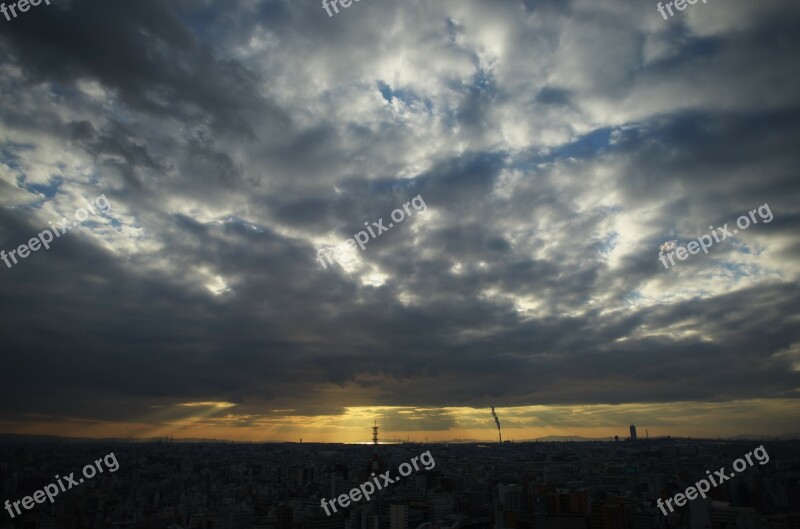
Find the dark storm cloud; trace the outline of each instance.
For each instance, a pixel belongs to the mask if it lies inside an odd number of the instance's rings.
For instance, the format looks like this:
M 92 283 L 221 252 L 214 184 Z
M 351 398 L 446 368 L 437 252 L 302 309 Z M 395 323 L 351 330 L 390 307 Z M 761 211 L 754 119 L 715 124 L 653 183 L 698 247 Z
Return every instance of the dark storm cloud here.
M 741 27 L 701 38 L 687 16 L 683 33 L 650 23 L 631 2 L 628 18 L 613 19 L 616 6 L 526 2 L 499 8 L 487 2 L 414 3 L 406 8 L 361 2 L 330 21 L 318 5 L 263 2 L 252 7 L 91 1 L 33 11 L 3 28 L 2 108 L 0 249 L 15 248 L 43 229 L 47 221 L 81 206 L 75 197 L 106 193 L 114 207 L 107 222 L 87 223 L 0 275 L 3 344 L 0 412 L 115 421 L 166 421 L 193 415 L 177 405 L 188 402 L 236 403 L 209 416 L 239 427 L 254 426 L 284 407 L 297 416 L 340 414 L 349 406 L 431 406 L 414 419 L 403 410 L 386 412 L 383 423 L 392 430 L 454 428 L 454 419 L 436 407 L 549 404 L 703 401 L 797 397 L 800 293 L 797 288 L 799 105 L 786 94 L 799 83 L 797 21 L 739 17 Z M 656 250 L 664 240 L 693 237 L 768 201 L 776 218 L 664 272 Z M 428 205 L 368 244 L 353 268 L 318 266 L 316 249 L 345 239 L 418 195 Z M 373 29 L 390 20 L 407 30 L 387 35 Z M 537 54 L 519 48 L 544 31 Z M 597 23 L 598 31 L 588 40 L 581 27 Z M 739 53 L 745 73 L 729 62 Z M 751 73 L 740 87 L 727 81 Z M 692 97 L 674 87 L 693 86 Z
M 104 168 L 112 168 L 120 172 L 128 184 L 135 189 L 140 189 L 142 185 L 140 177 L 135 173 L 139 168 L 159 173 L 165 170 L 148 152 L 146 146 L 136 142 L 135 135 L 120 123 L 114 123 L 109 127 L 111 130 L 103 132 L 96 131 L 89 121 L 72 122 L 67 125 L 67 133 L 74 144 L 92 155 L 98 165 Z
M 172 8 L 160 2 L 149 0 L 134 3 L 117 1 L 87 0 L 35 10 L 5 26 L 0 41 L 7 52 L 23 66 L 29 84 L 54 81 L 67 85 L 84 78 L 94 79 L 116 92 L 122 101 L 136 110 L 188 121 L 210 120 L 218 130 L 229 130 L 252 134 L 249 113 L 259 109 L 278 121 L 287 119 L 259 96 L 256 77 L 235 61 L 217 57 L 213 49 L 196 38 Z

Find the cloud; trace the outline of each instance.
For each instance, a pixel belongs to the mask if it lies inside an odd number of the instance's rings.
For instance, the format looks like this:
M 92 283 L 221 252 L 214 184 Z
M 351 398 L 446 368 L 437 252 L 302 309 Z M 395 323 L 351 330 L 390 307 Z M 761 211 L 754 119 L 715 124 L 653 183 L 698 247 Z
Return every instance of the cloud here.
M 787 1 L 697 6 L 666 23 L 654 9 L 632 2 L 509 2 L 499 6 L 487 0 L 357 4 L 331 18 L 317 5 L 271 0 L 228 6 L 196 1 L 123 5 L 92 1 L 34 10 L 6 25 L 0 39 L 0 121 L 0 245 L 7 253 L 90 198 L 105 193 L 114 208 L 9 269 L 0 268 L 3 344 L 0 412 L 19 429 L 30 422 L 87 421 L 93 431 L 169 432 L 170 426 L 200 437 L 202 427 L 267 428 L 278 436 L 310 419 L 331 439 L 378 409 L 392 432 L 494 427 L 446 409 L 516 408 L 528 416 L 503 413 L 504 424 L 570 428 L 595 424 L 592 406 L 621 406 L 604 412 L 604 427 L 640 406 L 789 400 L 799 397 L 798 262 L 800 255 L 796 140 L 800 127 L 797 99 L 800 12 Z M 659 244 L 693 238 L 768 202 L 775 221 L 759 224 L 666 272 L 658 261 Z M 315 250 L 341 242 L 420 194 L 429 207 L 358 250 L 351 264 L 320 269 Z M 531 405 L 559 411 L 533 420 Z M 572 405 L 584 411 L 573 417 L 563 411 Z

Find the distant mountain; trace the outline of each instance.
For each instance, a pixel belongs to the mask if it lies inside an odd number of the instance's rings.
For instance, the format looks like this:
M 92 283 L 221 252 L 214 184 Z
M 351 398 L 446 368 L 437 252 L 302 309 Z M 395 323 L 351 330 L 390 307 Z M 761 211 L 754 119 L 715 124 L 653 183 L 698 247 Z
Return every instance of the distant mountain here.
M 5 433 L 0 435 L 0 444 L 41 444 L 64 443 L 146 443 L 157 442 L 182 443 L 244 443 L 240 441 L 234 441 L 200 438 L 183 438 L 179 439 L 167 438 L 88 438 L 19 434 Z
M 0 444 L 15 444 L 19 443 L 32 444 L 69 443 L 103 442 L 105 439 L 78 438 L 55 436 L 16 434 L 5 433 L 7 434 L 0 434 Z
M 614 437 L 588 438 L 577 436 L 560 436 L 553 435 L 549 436 L 536 438 L 532 441 L 551 441 L 570 442 L 568 441 L 577 442 L 604 441 L 612 441 Z
M 800 439 L 800 433 L 789 433 L 791 434 L 774 435 L 760 434 L 762 435 L 750 434 L 744 434 L 728 438 L 728 439 L 739 440 L 793 440 Z

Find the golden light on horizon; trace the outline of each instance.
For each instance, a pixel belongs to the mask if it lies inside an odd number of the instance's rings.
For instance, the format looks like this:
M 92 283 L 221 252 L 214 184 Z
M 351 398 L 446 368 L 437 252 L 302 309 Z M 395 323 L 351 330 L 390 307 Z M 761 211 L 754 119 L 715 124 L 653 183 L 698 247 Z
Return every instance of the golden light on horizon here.
M 431 442 L 461 440 L 497 442 L 497 430 L 489 408 L 453 407 L 362 406 L 345 408 L 341 414 L 307 416 L 286 414 L 297 412 L 290 408 L 268 409 L 281 415 L 252 413 L 239 410 L 239 405 L 229 402 L 200 401 L 153 407 L 155 412 L 132 422 L 112 422 L 65 418 L 28 416 L 28 420 L 8 421 L 3 424 L 4 430 L 19 434 L 56 435 L 75 437 L 101 437 L 146 438 L 172 436 L 177 439 L 196 438 L 241 441 L 297 441 L 301 438 L 306 442 L 371 443 L 371 425 L 377 419 L 383 443 L 427 440 Z M 677 403 L 636 403 L 615 405 L 601 404 L 566 406 L 542 406 L 496 407 L 502 425 L 503 439 L 518 441 L 550 436 L 599 438 L 626 437 L 629 424 L 637 424 L 642 431 L 649 430 L 650 436 L 724 437 L 747 433 L 757 435 L 778 435 L 775 425 L 800 423 L 800 411 L 794 399 L 776 400 L 755 399 L 720 403 L 681 402 Z

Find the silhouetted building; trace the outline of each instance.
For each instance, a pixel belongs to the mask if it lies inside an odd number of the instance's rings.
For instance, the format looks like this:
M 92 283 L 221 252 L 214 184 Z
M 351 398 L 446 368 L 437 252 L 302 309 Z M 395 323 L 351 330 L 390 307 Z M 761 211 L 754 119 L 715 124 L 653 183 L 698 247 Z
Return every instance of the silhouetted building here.
M 402 504 L 394 504 L 390 506 L 390 529 L 409 529 L 409 509 L 408 505 Z

